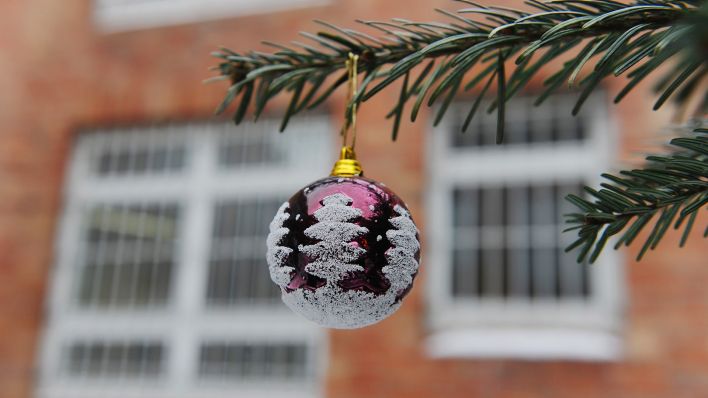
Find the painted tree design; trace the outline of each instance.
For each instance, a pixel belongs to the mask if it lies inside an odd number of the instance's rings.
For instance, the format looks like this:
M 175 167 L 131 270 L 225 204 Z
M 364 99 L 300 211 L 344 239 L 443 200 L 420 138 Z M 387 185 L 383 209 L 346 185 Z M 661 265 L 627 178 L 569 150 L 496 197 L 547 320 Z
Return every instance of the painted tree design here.
M 363 267 L 354 263 L 366 251 L 351 240 L 368 232 L 368 229 L 351 222 L 362 215 L 362 211 L 351 206 L 353 200 L 345 194 L 337 193 L 323 198 L 323 207 L 315 211 L 314 215 L 318 222 L 307 228 L 304 232 L 307 237 L 319 240 L 313 245 L 299 245 L 299 250 L 314 259 L 305 267 L 305 271 L 326 280 L 329 285 L 338 281 L 349 272 L 358 271 L 363 271 Z
M 386 257 L 388 264 L 382 270 L 391 284 L 390 291 L 396 294 L 408 288 L 413 282 L 413 278 L 418 269 L 418 262 L 416 256 L 420 248 L 420 244 L 417 237 L 418 230 L 412 220 L 408 211 L 400 205 L 395 205 L 394 210 L 398 215 L 388 220 L 394 228 L 387 231 L 386 235 L 388 239 L 394 246 L 386 252 Z
M 288 257 L 293 249 L 281 245 L 282 240 L 290 232 L 288 228 L 284 227 L 284 223 L 290 216 L 288 212 L 289 205 L 286 201 L 280 207 L 276 215 L 269 226 L 270 232 L 267 239 L 267 262 L 269 266 L 270 276 L 274 283 L 283 288 L 289 283 L 291 275 L 295 268 L 285 265 Z

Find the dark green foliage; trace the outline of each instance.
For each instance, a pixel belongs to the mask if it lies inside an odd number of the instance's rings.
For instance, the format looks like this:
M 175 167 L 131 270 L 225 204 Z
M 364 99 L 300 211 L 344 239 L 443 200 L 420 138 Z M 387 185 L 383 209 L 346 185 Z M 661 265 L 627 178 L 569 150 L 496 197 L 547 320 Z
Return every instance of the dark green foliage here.
M 595 261 L 609 238 L 615 235 L 619 236 L 614 248 L 630 245 L 643 229 L 655 221 L 637 257 L 641 259 L 647 251 L 655 249 L 669 228 L 685 228 L 679 246 L 683 246 L 694 224 L 699 211 L 708 207 L 708 129 L 694 129 L 692 136 L 676 138 L 671 141 L 670 154 L 648 156 L 645 168 L 619 172 L 619 176 L 607 174 L 602 176 L 610 182 L 602 183 L 600 189 L 584 188 L 592 199 L 588 200 L 570 194 L 567 199 L 583 212 L 565 215 L 571 227 L 566 230 L 578 230 L 578 239 L 569 246 L 566 251 L 580 247 L 578 262 L 589 258 L 590 262 Z
M 702 97 L 697 114 L 705 112 L 708 96 L 704 91 L 705 78 L 708 73 L 708 3 L 698 0 L 638 0 L 630 4 L 607 0 L 558 0 L 543 3 L 535 0 L 525 2 L 533 11 L 520 11 L 499 7 L 485 7 L 467 0 L 457 0 L 467 5 L 456 13 L 438 9 L 448 22 L 416 22 L 400 19 L 389 22 L 357 21 L 369 30 L 376 31 L 379 37 L 316 20 L 325 30 L 315 33 L 301 33 L 312 45 L 295 41 L 289 46 L 267 43 L 276 49 L 271 53 L 256 52 L 238 53 L 224 48 L 213 54 L 222 60 L 217 68 L 222 78 L 232 82 L 216 113 L 225 111 L 233 102 L 237 103 L 233 120 L 238 124 L 251 109 L 256 119 L 271 99 L 282 92 L 291 96 L 280 129 L 285 128 L 291 116 L 323 104 L 334 91 L 346 82 L 345 62 L 350 52 L 359 55 L 359 71 L 363 76 L 360 92 L 353 97 L 346 111 L 347 124 L 351 121 L 353 105 L 359 105 L 396 82 L 400 82 L 398 98 L 388 115 L 393 121 L 392 139 L 396 140 L 407 102 L 411 101 L 410 118 L 414 122 L 422 105 L 435 106 L 434 124 L 440 123 L 455 97 L 471 91 L 477 96 L 462 125 L 462 131 L 467 129 L 481 102 L 495 81 L 496 92 L 487 112 L 497 111 L 497 143 L 503 140 L 504 102 L 523 89 L 544 66 L 559 59 L 565 59 L 546 79 L 534 104 L 540 104 L 556 91 L 571 86 L 580 93 L 572 112 L 577 114 L 586 99 L 607 78 L 625 77 L 628 83 L 616 94 L 615 102 L 619 102 L 638 84 L 663 66 L 666 72 L 657 85 L 656 110 L 670 99 L 680 105 L 688 104 L 694 93 Z M 669 228 L 684 228 L 683 245 L 696 219 L 696 213 L 708 202 L 705 134 L 700 130 L 692 137 L 672 140 L 674 150 L 671 155 L 649 157 L 646 169 L 621 172 L 621 177 L 604 175 L 610 181 L 597 190 L 586 188 L 594 202 L 572 196 L 567 198 L 583 212 L 568 216 L 580 238 L 568 249 L 580 247 L 579 260 L 596 260 L 609 237 L 621 234 L 618 245 L 629 245 L 641 230 L 655 220 L 653 229 L 641 250 L 640 257 L 655 247 Z
M 276 49 L 274 53 L 252 52 L 242 54 L 225 49 L 213 54 L 224 61 L 217 67 L 222 75 L 231 79 L 232 84 L 217 112 L 222 112 L 234 101 L 239 103 L 234 120 L 240 122 L 252 101 L 258 115 L 270 99 L 282 92 L 290 93 L 291 101 L 285 112 L 282 128 L 291 116 L 322 104 L 344 81 L 342 77 L 329 84 L 325 84 L 328 77 L 341 74 L 349 51 L 360 55 L 359 71 L 365 74 L 367 83 L 353 100 L 358 105 L 397 81 L 414 82 L 410 87 L 404 86 L 389 116 L 394 119 L 392 136 L 395 140 L 406 102 L 414 101 L 409 118 L 415 119 L 422 104 L 439 105 L 434 122 L 439 122 L 456 96 L 474 87 L 494 71 L 498 82 L 496 99 L 487 112 L 497 110 L 499 124 L 497 141 L 501 142 L 503 132 L 504 102 L 522 89 L 543 66 L 555 58 L 565 55 L 568 59 L 545 83 L 536 103 L 540 103 L 555 91 L 567 85 L 576 87 L 581 94 L 572 113 L 577 113 L 587 97 L 607 77 L 625 75 L 630 79 L 625 88 L 618 93 L 616 101 L 620 100 L 643 79 L 668 60 L 679 59 L 670 70 L 655 107 L 660 107 L 670 96 L 679 101 L 686 101 L 708 71 L 703 51 L 691 51 L 705 46 L 708 16 L 698 0 L 642 0 L 629 4 L 605 0 L 560 0 L 544 3 L 528 1 L 531 12 L 495 7 L 484 7 L 466 0 L 457 0 L 470 6 L 454 12 L 436 10 L 452 21 L 444 22 L 416 22 L 400 19 L 389 22 L 357 21 L 365 26 L 381 33 L 381 38 L 316 20 L 326 31 L 302 34 L 315 45 L 293 42 L 291 46 L 267 43 Z M 508 77 L 503 72 L 504 62 L 512 58 L 517 65 Z M 254 80 L 259 82 L 258 95 L 252 96 Z M 568 53 L 582 42 L 583 46 L 579 54 Z M 467 74 L 474 68 L 480 72 Z

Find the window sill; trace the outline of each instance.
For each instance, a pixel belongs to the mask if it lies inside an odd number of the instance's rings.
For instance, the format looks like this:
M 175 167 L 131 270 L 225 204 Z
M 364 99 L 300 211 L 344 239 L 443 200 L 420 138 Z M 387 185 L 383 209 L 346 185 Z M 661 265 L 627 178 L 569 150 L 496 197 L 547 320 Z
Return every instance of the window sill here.
M 538 360 L 616 361 L 621 358 L 621 336 L 605 330 L 582 330 L 566 328 L 539 328 L 505 327 L 503 328 L 485 328 L 454 330 L 437 332 L 428 337 L 425 348 L 430 357 L 439 359 L 448 358 L 484 358 Z
M 94 15 L 98 28 L 104 33 L 111 33 L 201 22 L 217 19 L 253 15 L 326 5 L 330 0 L 269 0 L 257 2 L 244 0 L 211 0 L 197 1 L 191 0 L 169 1 L 156 1 L 130 2 L 118 1 L 104 1 L 105 5 L 97 7 Z

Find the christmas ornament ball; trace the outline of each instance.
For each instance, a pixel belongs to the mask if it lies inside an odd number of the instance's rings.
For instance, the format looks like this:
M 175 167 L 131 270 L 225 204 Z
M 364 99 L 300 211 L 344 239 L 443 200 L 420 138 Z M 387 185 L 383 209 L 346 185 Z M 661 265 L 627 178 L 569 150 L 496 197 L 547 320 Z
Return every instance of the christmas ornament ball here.
M 316 181 L 299 191 L 281 206 L 270 226 L 267 257 L 271 278 L 281 288 L 284 304 L 311 321 L 326 327 L 347 329 L 363 327 L 377 322 L 392 314 L 400 307 L 402 299 L 410 290 L 418 269 L 420 252 L 418 231 L 404 203 L 390 190 L 382 184 L 360 176 L 342 177 L 333 176 Z

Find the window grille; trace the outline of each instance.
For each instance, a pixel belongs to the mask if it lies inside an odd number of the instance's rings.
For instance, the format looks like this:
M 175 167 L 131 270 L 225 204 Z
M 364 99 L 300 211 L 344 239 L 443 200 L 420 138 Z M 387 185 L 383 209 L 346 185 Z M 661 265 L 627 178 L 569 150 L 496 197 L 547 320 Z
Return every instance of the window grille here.
M 573 211 L 563 198 L 570 193 L 581 194 L 582 184 L 521 184 L 475 188 L 456 188 L 453 192 L 453 211 L 452 296 L 457 297 L 486 297 L 531 299 L 536 298 L 583 298 L 591 295 L 590 267 L 586 264 L 578 264 L 573 254 L 563 252 L 568 240 L 561 232 L 564 228 L 562 214 Z
M 565 253 L 564 249 L 574 238 L 561 232 L 564 228 L 562 215 L 574 210 L 562 197 L 570 193 L 580 194 L 584 184 L 591 184 L 610 160 L 612 125 L 601 96 L 592 96 L 577 119 L 570 114 L 574 93 L 552 95 L 542 107 L 532 107 L 533 97 L 516 97 L 508 101 L 505 144 L 495 145 L 495 114 L 479 113 L 466 133 L 460 133 L 459 128 L 471 104 L 453 104 L 449 121 L 433 131 L 428 157 L 431 179 L 428 198 L 428 228 L 427 263 L 436 265 L 430 268 L 429 286 L 431 334 L 428 351 L 434 356 L 513 357 L 613 360 L 620 352 L 621 273 L 615 252 L 604 252 L 599 265 L 576 264 L 574 253 Z M 487 101 L 478 108 L 484 110 L 491 104 Z
M 286 134 L 279 134 L 275 120 L 237 127 L 230 123 L 165 124 L 159 126 L 94 130 L 79 135 L 72 156 L 60 229 L 57 235 L 56 261 L 49 299 L 49 315 L 44 338 L 37 397 L 151 397 L 265 397 L 286 392 L 303 397 L 318 396 L 323 336 L 318 328 L 293 314 L 281 303 L 279 291 L 270 279 L 265 261 L 265 241 L 270 221 L 280 204 L 301 187 L 318 178 L 330 168 L 334 152 L 329 135 L 331 129 L 325 117 L 294 120 Z

